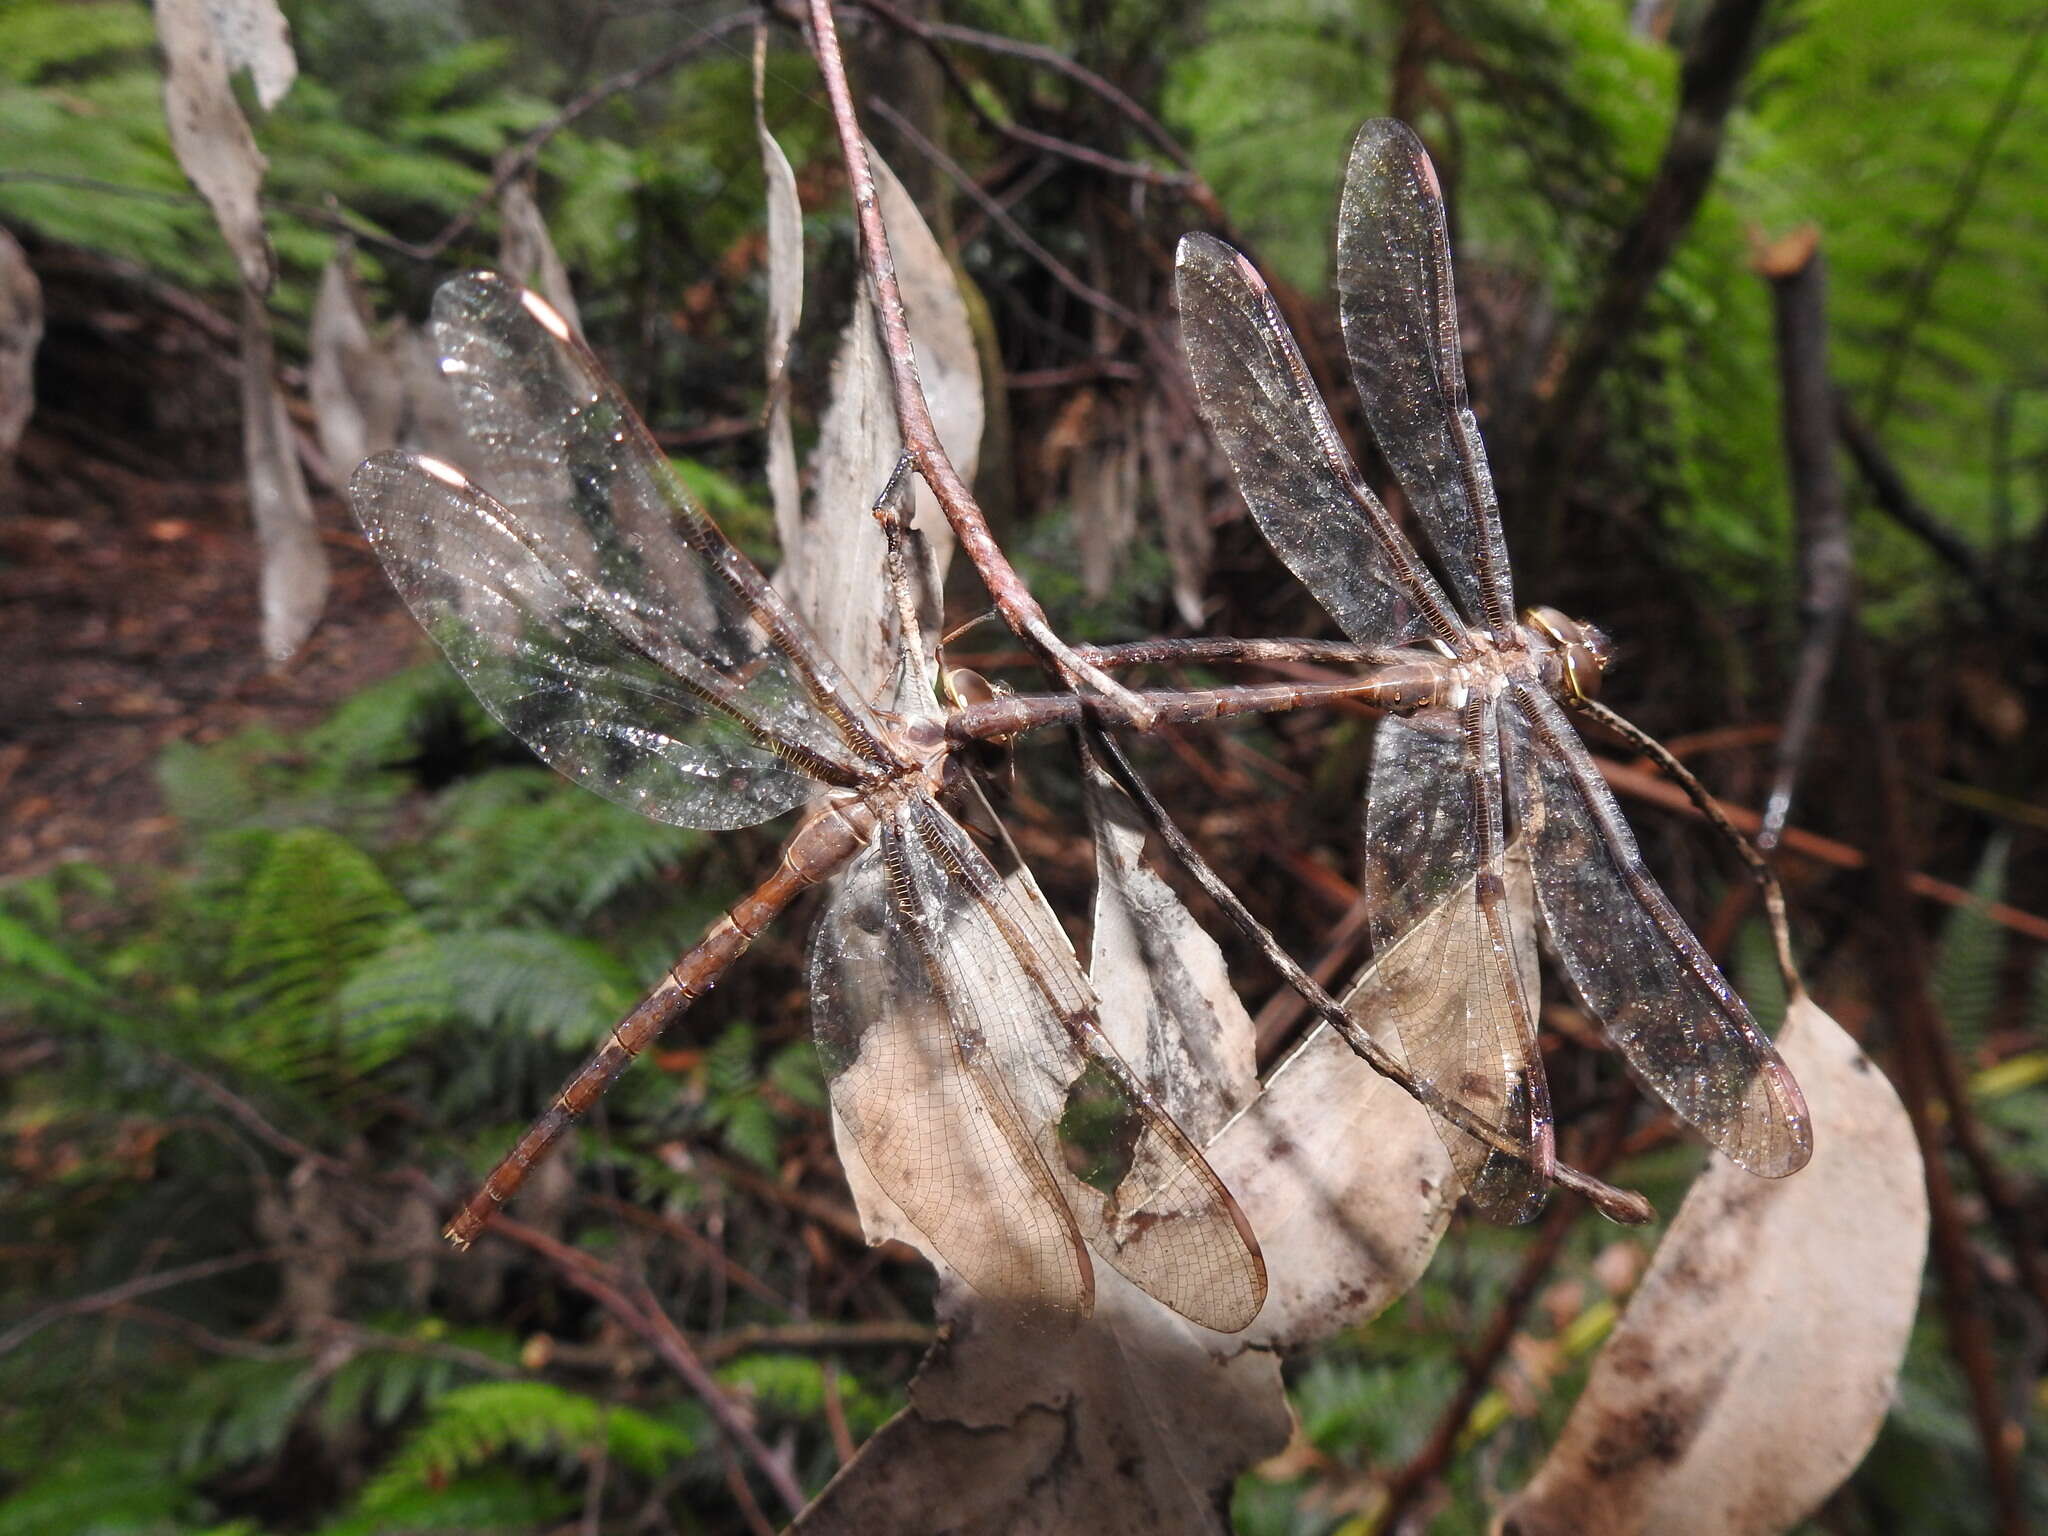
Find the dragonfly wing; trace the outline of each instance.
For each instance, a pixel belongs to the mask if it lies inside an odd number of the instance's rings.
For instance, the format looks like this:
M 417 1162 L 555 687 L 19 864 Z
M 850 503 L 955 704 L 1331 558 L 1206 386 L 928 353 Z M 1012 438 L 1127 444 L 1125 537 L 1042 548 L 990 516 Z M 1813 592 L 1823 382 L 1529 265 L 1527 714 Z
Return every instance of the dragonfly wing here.
M 1085 1313 L 1093 1303 L 1093 1270 L 1065 1200 L 985 1050 L 977 1048 L 972 1032 L 975 1009 L 919 902 L 906 906 L 908 833 L 900 816 L 887 819 L 837 886 L 814 940 L 811 983 L 814 1030 L 835 1107 L 869 1173 L 950 1266 L 980 1294 L 1019 1305 Z
M 443 376 L 454 394 L 471 440 L 475 478 L 500 501 L 525 543 L 587 578 L 620 627 L 642 634 L 660 662 L 682 671 L 685 657 L 724 676 L 764 730 L 851 774 L 888 761 L 873 716 L 764 577 L 691 500 L 640 419 L 596 359 L 555 311 L 519 284 L 487 272 L 449 280 L 435 295 L 433 330 Z
M 753 825 L 799 805 L 817 785 L 752 735 L 739 717 L 707 702 L 727 680 L 686 652 L 656 661 L 637 622 L 628 630 L 588 579 L 527 539 L 507 510 L 454 469 L 436 461 L 392 451 L 363 462 L 350 481 L 349 496 L 358 518 L 406 604 L 490 712 L 558 772 L 619 803 L 672 824 L 714 829 Z
M 1366 816 L 1366 887 L 1376 968 L 1365 1001 L 1368 1028 L 1398 1035 L 1398 1052 L 1419 1081 L 1510 1137 L 1524 1155 L 1510 1155 L 1462 1129 L 1437 1105 L 1431 1111 L 1470 1199 L 1495 1220 L 1526 1221 L 1544 1204 L 1554 1160 L 1554 1136 L 1523 962 L 1533 934 L 1507 901 L 1509 868 L 1503 838 L 1499 752 L 1489 707 L 1478 703 L 1470 712 L 1431 711 L 1408 720 L 1389 717 L 1378 726 Z
M 1423 525 L 1450 585 L 1473 623 L 1503 627 L 1514 619 L 1511 579 L 1492 481 L 1466 389 L 1450 254 L 1440 187 L 1426 152 L 1412 131 L 1398 121 L 1383 119 L 1365 123 L 1354 143 L 1340 209 L 1337 272 L 1340 309 L 1352 374 L 1379 446 Z
M 1177 260 L 1177 292 L 1183 341 L 1204 417 L 1231 461 L 1241 493 L 1276 552 L 1352 639 L 1367 645 L 1399 646 L 1430 632 L 1455 637 L 1449 604 L 1413 549 L 1363 482 L 1343 446 L 1268 287 L 1244 257 L 1210 235 L 1194 234 L 1182 239 Z
M 1131 1281 L 1180 1314 L 1211 1329 L 1233 1333 L 1249 1325 L 1265 1301 L 1265 1267 L 1248 1222 L 1199 1151 L 1103 1037 L 1096 997 L 1051 914 L 1003 879 L 952 818 L 926 798 L 909 804 L 901 827 L 901 861 L 908 883 L 898 891 L 907 915 L 925 937 L 954 1010 L 949 1017 L 960 1056 L 984 1064 L 995 1087 L 990 1094 L 1029 1141 L 1089 1246 Z
M 1538 899 L 1558 959 L 1590 1013 L 1650 1089 L 1721 1151 L 1753 1174 L 1775 1177 L 1799 1170 L 1812 1154 L 1811 1124 L 1799 1087 L 1772 1044 L 1646 869 L 1617 804 L 1559 706 L 1534 688 L 1516 686 L 1503 713 L 1508 751 L 1527 765 L 1509 780 L 1520 792 L 1515 814 L 1531 840 Z

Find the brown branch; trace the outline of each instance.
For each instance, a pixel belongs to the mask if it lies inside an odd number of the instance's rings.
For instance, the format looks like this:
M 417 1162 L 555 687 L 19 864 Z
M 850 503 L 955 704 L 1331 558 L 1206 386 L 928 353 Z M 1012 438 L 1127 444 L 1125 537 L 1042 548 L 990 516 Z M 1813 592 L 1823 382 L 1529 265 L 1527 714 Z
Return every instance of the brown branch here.
M 1809 228 L 1774 246 L 1757 265 L 1771 287 L 1781 387 L 1781 415 L 1802 583 L 1800 618 L 1804 632 L 1756 845 L 1765 853 L 1776 847 L 1785 830 L 1798 778 L 1816 727 L 1852 594 L 1854 567 L 1836 451 L 1836 427 L 1827 361 L 1826 275 L 1816 232 Z
M 1183 191 L 1209 215 L 1220 218 L 1220 207 L 1212 191 L 1196 172 L 1191 156 L 1151 113 L 1112 82 L 1052 48 L 954 24 L 922 21 L 886 0 L 861 0 L 863 8 L 923 42 L 977 117 L 992 133 L 1097 166 L 1111 173 Z M 949 55 L 936 45 L 943 40 L 1033 62 L 1076 81 L 1120 113 L 1181 169 L 1181 175 L 1171 175 L 1139 162 L 1112 157 L 993 118 Z
M 1456 1452 L 1472 1414 L 1556 1261 L 1580 1211 L 1563 1201 L 1546 1214 L 1544 1227 L 1524 1256 L 1483 1336 L 1467 1355 L 1461 1382 L 1422 1447 L 1387 1481 L 1384 1501 L 1374 1515 L 1372 1529 L 1376 1532 L 1395 1531 L 1403 1514 L 1438 1480 Z M 1603 1172 L 1619 1152 L 1635 1099 L 1625 1083 L 1615 1090 L 1611 1109 L 1587 1164 L 1591 1170 Z
M 761 1440 L 743 1410 L 723 1390 L 681 1332 L 653 1300 L 628 1295 L 625 1280 L 612 1265 L 500 1213 L 486 1231 L 497 1238 L 528 1249 L 549 1264 L 565 1283 L 589 1296 L 626 1329 L 647 1344 L 701 1400 L 730 1443 L 748 1457 L 793 1515 L 801 1511 L 806 1501 L 787 1464 Z
M 1728 117 L 1753 56 L 1756 33 L 1769 0 L 1715 0 L 1703 16 L 1682 61 L 1678 107 L 1662 158 L 1636 217 L 1613 252 L 1599 293 L 1580 328 L 1578 341 L 1527 446 L 1522 481 L 1541 507 L 1554 506 L 1575 458 L 1581 417 L 1595 386 L 1634 327 L 1649 296 L 1690 225 L 1716 171 Z
M 526 136 L 521 143 L 495 158 L 491 183 L 472 202 L 425 244 L 411 249 L 417 259 L 433 260 L 476 225 L 484 213 L 494 205 L 512 183 L 528 172 L 552 138 L 613 97 L 631 91 L 678 67 L 732 33 L 755 25 L 760 10 L 750 7 L 707 22 L 685 40 L 582 91 Z
M 1905 878 L 1906 887 L 1913 895 L 1953 907 L 1973 907 L 1989 920 L 2031 939 L 2048 943 L 2048 918 L 2001 902 L 1981 903 L 1969 891 L 1919 871 L 1910 871 Z M 1611 787 L 1623 795 L 1692 817 L 1700 814 L 1682 789 L 1659 774 L 1597 756 L 1594 761 Z M 1865 853 L 1852 845 L 1789 826 L 1780 841 L 1780 850 L 1843 870 L 1861 870 L 1871 862 Z M 1716 800 L 1719 809 L 1737 829 L 1752 835 L 1762 820 L 1758 812 Z
M 1074 688 L 1084 685 L 1133 707 L 1136 703 L 1115 681 L 1074 654 L 1054 633 L 1045 615 L 994 539 L 981 508 L 939 439 L 918 373 L 906 312 L 866 146 L 855 111 L 829 0 L 808 0 L 813 37 L 854 201 L 862 264 L 872 287 L 901 443 L 941 507 L 1003 617 L 1057 679 Z
M 1879 917 L 1874 957 L 1898 1031 L 1898 1088 L 1920 1146 L 1928 1195 L 1931 1244 L 1949 1345 L 1964 1379 L 1986 1467 L 1997 1525 L 2003 1536 L 2022 1536 L 2028 1527 L 2016 1456 L 2022 1429 L 2007 1413 L 1999 1387 L 1995 1346 L 1977 1284 L 1968 1231 L 1949 1170 L 1937 1105 L 1937 1059 L 1945 1032 L 1931 995 L 1926 948 L 1911 905 L 1907 878 L 1909 840 L 1906 789 L 1875 666 L 1857 628 L 1850 627 L 1847 654 L 1860 688 L 1878 813 L 1873 864 Z
M 169 1270 L 139 1276 L 99 1292 L 57 1303 L 38 1311 L 0 1335 L 0 1356 L 6 1355 L 46 1327 L 67 1317 L 88 1315 L 124 1305 L 137 1297 L 243 1268 L 253 1264 L 291 1257 L 291 1249 L 266 1248 L 219 1256 Z
M 828 1352 L 850 1349 L 928 1349 L 936 1337 L 933 1327 L 912 1321 L 873 1320 L 847 1323 L 800 1322 L 782 1325 L 749 1326 L 730 1330 L 707 1342 L 701 1352 L 706 1362 L 719 1363 L 742 1354 L 761 1351 Z
M 1835 427 L 1879 509 L 1953 569 L 1971 591 L 1989 624 L 2000 629 L 2011 627 L 2013 616 L 1998 584 L 1984 566 L 1975 549 L 1914 495 L 1900 470 L 1885 451 L 1875 432 L 1851 407 L 1838 390 L 1835 399 Z

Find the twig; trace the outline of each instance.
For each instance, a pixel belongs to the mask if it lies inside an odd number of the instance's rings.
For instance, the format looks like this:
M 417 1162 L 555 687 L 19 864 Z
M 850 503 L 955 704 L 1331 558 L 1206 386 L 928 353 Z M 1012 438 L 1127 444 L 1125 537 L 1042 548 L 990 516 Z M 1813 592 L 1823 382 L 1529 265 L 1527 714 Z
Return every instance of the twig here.
M 951 180 L 999 228 L 1027 254 L 1042 265 L 1060 285 L 1085 304 L 1107 314 L 1133 332 L 1144 335 L 1148 330 L 1142 318 L 1111 296 L 1089 285 L 1026 231 L 1009 212 L 950 157 L 904 117 L 879 98 L 869 98 L 869 110 L 890 124 L 906 141 Z
M 937 63 L 962 101 L 990 133 L 1034 149 L 1091 166 L 1108 174 L 1185 192 L 1206 214 L 1221 211 L 1213 193 L 1198 176 L 1187 153 L 1145 109 L 1109 81 L 1051 49 L 955 25 L 922 21 L 885 0 L 860 0 L 863 8 L 919 41 Z M 1132 121 L 1182 168 L 1178 173 L 1165 172 L 1143 162 L 1115 156 L 995 117 L 949 53 L 937 45 L 942 41 L 952 41 L 1033 60 L 1054 69 L 1084 85 Z
M 1509 1134 L 1455 1100 L 1447 1099 L 1416 1078 L 1394 1058 L 1331 995 L 1293 960 L 1193 846 L 1141 778 L 1114 738 L 1091 722 L 1086 735 L 1110 773 L 1137 804 L 1147 822 L 1185 870 L 1308 1003 L 1369 1066 L 1447 1122 L 1495 1151 L 1527 1161 L 1528 1150 Z M 1556 1186 L 1580 1193 L 1612 1221 L 1638 1226 L 1654 1219 L 1655 1211 L 1640 1193 L 1619 1189 L 1560 1161 L 1551 1175 Z
M 874 1320 L 848 1323 L 795 1322 L 790 1324 L 753 1326 L 732 1329 L 707 1342 L 700 1352 L 707 1363 L 717 1364 L 742 1354 L 768 1351 L 825 1352 L 849 1349 L 927 1349 L 936 1337 L 932 1327 L 913 1321 Z
M 6 1355 L 51 1324 L 67 1317 L 87 1315 L 118 1307 L 141 1296 L 260 1263 L 291 1256 L 288 1249 L 266 1248 L 219 1256 L 169 1270 L 139 1276 L 99 1292 L 57 1303 L 29 1316 L 0 1335 L 0 1356 Z
M 640 1300 L 626 1294 L 623 1277 L 609 1264 L 500 1213 L 486 1231 L 503 1240 L 522 1246 L 548 1262 L 566 1283 L 588 1295 L 618 1321 L 652 1348 L 702 1401 L 729 1441 L 752 1461 L 792 1514 L 799 1512 L 806 1501 L 787 1465 L 757 1435 L 743 1412 L 722 1389 L 682 1333 L 652 1299 Z
M 1909 871 L 1905 877 L 1906 888 L 1915 895 L 1950 907 L 1971 907 L 1987 919 L 2035 941 L 2048 942 L 2048 919 L 2003 902 L 1980 903 L 1971 892 L 1920 871 Z M 1596 756 L 1595 763 L 1610 786 L 1623 795 L 1683 814 L 1700 815 L 1680 786 L 1639 767 Z M 1780 842 L 1780 850 L 1843 870 L 1863 870 L 1871 860 L 1855 846 L 1789 826 Z M 1756 811 L 1715 801 L 1722 815 L 1743 832 L 1753 832 L 1762 819 Z
M 1767 854 L 1783 836 L 1797 783 L 1818 719 L 1852 595 L 1854 567 L 1836 452 L 1836 432 L 1827 361 L 1826 273 L 1816 234 L 1810 228 L 1777 245 L 1757 266 L 1771 287 L 1781 385 L 1782 420 L 1802 584 L 1800 617 L 1804 633 L 1776 752 L 1773 776 L 1755 842 Z
M 1716 170 L 1728 117 L 1751 60 L 1758 23 L 1770 0 L 1715 0 L 1703 16 L 1682 61 L 1678 108 L 1659 166 L 1645 194 L 1640 211 L 1611 256 L 1603 285 L 1579 330 L 1579 339 L 1520 459 L 1527 465 L 1520 479 L 1542 506 L 1554 505 L 1576 453 L 1580 416 L 1595 386 L 1633 328 L 1646 301 L 1690 224 Z
M 591 1204 L 643 1228 L 660 1233 L 684 1245 L 714 1267 L 730 1282 L 783 1312 L 791 1312 L 793 1304 L 686 1223 L 610 1195 L 594 1193 L 586 1197 Z
M 1888 342 L 1871 412 L 1872 426 L 1881 428 L 1894 404 L 1912 337 L 1931 306 L 1932 293 L 1941 271 L 1953 255 L 1998 146 L 2024 99 L 2026 88 L 2042 58 L 2044 39 L 2048 39 L 2048 9 L 2035 7 L 2028 39 L 2018 52 L 2010 75 L 1956 182 L 1954 194 L 1938 225 L 1924 242 L 1922 259 L 1908 285 L 1905 306 Z
M 1903 475 L 1872 431 L 1838 390 L 1835 400 L 1835 426 L 1877 505 L 1892 521 L 1923 543 L 1958 574 L 1974 596 L 1991 626 L 2003 629 L 2012 625 L 2012 614 L 1999 585 L 1985 569 L 1975 550 L 1914 495 Z
M 1543 1230 L 1528 1249 L 1480 1341 L 1468 1352 L 1460 1383 L 1424 1444 L 1387 1482 L 1383 1502 L 1374 1514 L 1373 1529 L 1378 1532 L 1394 1531 L 1401 1516 L 1442 1473 L 1457 1450 L 1464 1432 L 1494 1373 L 1561 1252 L 1578 1212 L 1571 1205 L 1561 1204 L 1547 1214 Z M 1618 1152 L 1634 1104 L 1626 1084 L 1618 1085 L 1611 1110 L 1588 1162 L 1591 1169 L 1604 1170 Z
M 906 312 L 865 142 L 854 110 L 830 0 L 809 0 L 813 37 L 855 205 L 862 263 L 872 288 L 901 442 L 941 507 L 1007 623 L 1068 686 L 1083 685 L 1135 706 L 1117 682 L 1073 653 L 1054 633 L 1043 611 L 996 543 L 978 504 L 939 439 L 918 374 Z
M 1998 1387 L 1996 1357 L 1987 1318 L 1979 1299 L 1968 1231 L 1957 1201 L 1935 1108 L 1935 1060 L 1943 1028 L 1930 993 L 1924 944 L 1908 895 L 1906 791 L 1876 672 L 1859 632 L 1852 624 L 1846 645 L 1861 695 L 1878 810 L 1874 866 L 1880 919 L 1876 958 L 1898 1027 L 1898 1086 L 1922 1153 L 1931 1222 L 1931 1241 L 1949 1344 L 1966 1383 L 2000 1531 L 2006 1536 L 2022 1536 L 2027 1523 L 2016 1458 L 2020 1427 L 2007 1415 Z
M 410 250 L 417 259 L 432 261 L 466 233 L 536 161 L 549 140 L 613 97 L 630 91 L 685 63 L 729 34 L 752 26 L 760 16 L 758 9 L 750 7 L 704 23 L 691 37 L 652 57 L 584 90 L 528 134 L 520 144 L 496 157 L 491 183 L 463 210 L 426 243 Z

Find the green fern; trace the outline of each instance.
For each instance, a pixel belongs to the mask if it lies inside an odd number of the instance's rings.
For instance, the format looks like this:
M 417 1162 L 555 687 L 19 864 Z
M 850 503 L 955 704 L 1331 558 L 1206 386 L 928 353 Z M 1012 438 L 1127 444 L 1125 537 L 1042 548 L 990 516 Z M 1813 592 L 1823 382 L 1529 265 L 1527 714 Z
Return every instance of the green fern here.
M 410 1436 L 380 1476 L 364 1492 L 361 1505 L 367 1513 L 442 1484 L 500 1458 L 515 1456 L 572 1465 L 602 1452 L 616 1465 L 647 1476 L 657 1475 L 695 1450 L 696 1434 L 681 1425 L 537 1381 L 481 1383 L 448 1393 L 433 1405 L 427 1421 Z
M 2010 846 L 2010 838 L 2002 835 L 1988 842 L 1971 882 L 1968 902 L 1950 912 L 1935 952 L 1930 983 L 1934 1001 L 1948 1027 L 1957 1051 L 1966 1063 L 1973 1063 L 1986 1039 L 1999 992 L 2001 967 L 2006 949 L 2006 931 L 1988 915 L 1987 907 L 2003 897 Z
M 367 1496 L 358 1502 L 358 1511 L 318 1527 L 317 1536 L 390 1536 L 394 1533 L 449 1531 L 468 1536 L 489 1536 L 493 1533 L 524 1533 L 553 1528 L 579 1507 L 580 1500 L 553 1480 L 524 1474 L 510 1468 L 490 1467 L 455 1478 L 440 1486 L 418 1486 L 381 1490 L 374 1502 Z
M 126 1442 L 68 1452 L 37 1471 L 27 1482 L 0 1499 L 0 1536 L 158 1536 L 187 1528 L 205 1517 L 205 1502 L 150 1449 Z
M 240 981 L 234 1000 L 240 1007 L 221 1037 L 221 1052 L 232 1059 L 255 1060 L 288 1077 L 325 1068 L 369 1069 L 377 1058 L 352 1059 L 348 1047 L 376 1036 L 352 1035 L 337 1004 L 353 972 L 386 949 L 400 923 L 409 915 L 403 900 L 364 853 L 330 832 L 309 828 L 278 835 L 244 892 L 229 959 L 230 973 Z

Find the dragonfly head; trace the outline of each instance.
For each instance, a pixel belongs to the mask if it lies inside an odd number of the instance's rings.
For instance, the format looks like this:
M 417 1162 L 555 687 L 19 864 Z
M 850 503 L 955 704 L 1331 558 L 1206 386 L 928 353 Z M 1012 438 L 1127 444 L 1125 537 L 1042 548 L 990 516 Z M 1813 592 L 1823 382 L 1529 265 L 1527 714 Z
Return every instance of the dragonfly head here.
M 1593 625 L 1567 617 L 1554 608 L 1539 606 L 1526 611 L 1524 625 L 1549 642 L 1546 671 L 1555 671 L 1547 680 L 1555 690 L 1574 700 L 1585 700 L 1596 696 L 1602 676 L 1613 657 L 1613 646 L 1606 634 Z

